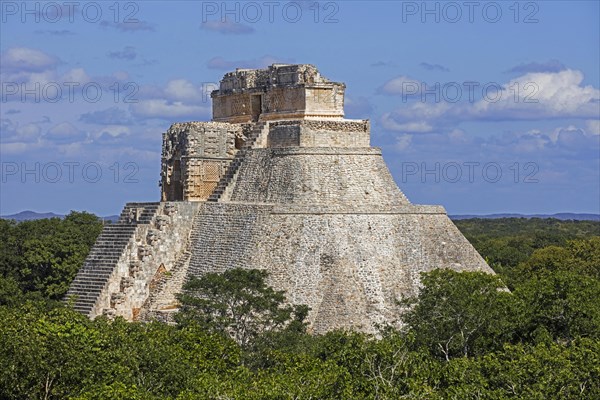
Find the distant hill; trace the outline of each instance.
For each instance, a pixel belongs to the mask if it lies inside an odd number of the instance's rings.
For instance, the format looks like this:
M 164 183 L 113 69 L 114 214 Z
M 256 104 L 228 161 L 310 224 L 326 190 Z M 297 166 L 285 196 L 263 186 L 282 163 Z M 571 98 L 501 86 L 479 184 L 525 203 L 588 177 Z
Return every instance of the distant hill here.
M 53 212 L 44 213 L 40 213 L 32 211 L 26 210 L 28 211 L 23 211 L 16 214 L 8 215 L 4 215 L 0 216 L 0 218 L 5 219 L 13 219 L 17 221 L 37 220 L 41 219 L 50 218 L 64 218 L 64 215 L 52 213 Z M 111 216 L 99 217 L 109 221 L 117 221 L 119 217 L 118 215 L 109 215 Z
M 10 215 L 4 215 L 0 218 L 7 219 L 13 219 L 19 221 L 31 220 L 35 220 L 49 218 L 62 218 L 65 216 L 50 212 L 46 213 L 39 213 L 32 211 L 23 211 L 16 214 Z
M 454 220 L 458 220 L 478 218 L 487 219 L 510 218 L 553 218 L 561 220 L 577 220 L 600 221 L 600 214 L 578 213 L 567 213 L 545 214 L 524 214 L 507 213 L 503 214 L 472 215 L 450 215 L 450 218 Z

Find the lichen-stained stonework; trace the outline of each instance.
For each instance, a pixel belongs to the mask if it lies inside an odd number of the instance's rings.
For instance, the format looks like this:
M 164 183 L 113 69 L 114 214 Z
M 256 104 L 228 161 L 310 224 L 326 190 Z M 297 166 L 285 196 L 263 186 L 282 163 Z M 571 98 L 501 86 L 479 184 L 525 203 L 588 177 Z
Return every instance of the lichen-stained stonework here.
M 240 267 L 268 270 L 270 285 L 285 292 L 290 303 L 309 305 L 310 332 L 320 333 L 339 328 L 374 332 L 377 323 L 401 324 L 401 311 L 397 299 L 418 294 L 420 273 L 438 268 L 494 273 L 450 220 L 442 206 L 412 205 L 395 183 L 378 149 L 370 146 L 369 120 L 343 120 L 343 84 L 327 81 L 312 65 L 274 65 L 264 70 L 240 70 L 225 75 L 219 90 L 213 92 L 213 122 L 176 123 L 164 134 L 161 180 L 162 203 L 127 204 L 118 223 L 106 228 L 68 293 L 80 296 L 74 307 L 93 317 L 100 314 L 121 315 L 130 320 L 170 320 L 178 305 L 175 297 L 189 277 Z

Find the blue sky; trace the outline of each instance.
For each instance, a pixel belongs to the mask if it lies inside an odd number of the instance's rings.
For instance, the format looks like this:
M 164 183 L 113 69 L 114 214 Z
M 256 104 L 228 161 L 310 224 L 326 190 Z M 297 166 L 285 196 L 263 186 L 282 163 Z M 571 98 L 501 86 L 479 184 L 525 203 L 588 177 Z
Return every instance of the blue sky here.
M 450 214 L 589 212 L 600 213 L 600 10 L 598 1 L 463 2 L 409 1 L 271 2 L 129 1 L 15 2 L 2 0 L 1 4 L 0 67 L 1 90 L 0 131 L 1 184 L 0 214 L 9 214 L 28 209 L 61 213 L 82 209 L 102 215 L 118 213 L 126 201 L 158 201 L 161 135 L 173 122 L 210 119 L 210 92 L 225 73 L 239 67 L 264 67 L 274 62 L 314 63 L 325 77 L 346 83 L 346 117 L 371 119 L 372 145 L 380 147 L 397 183 L 413 203 L 444 205 Z

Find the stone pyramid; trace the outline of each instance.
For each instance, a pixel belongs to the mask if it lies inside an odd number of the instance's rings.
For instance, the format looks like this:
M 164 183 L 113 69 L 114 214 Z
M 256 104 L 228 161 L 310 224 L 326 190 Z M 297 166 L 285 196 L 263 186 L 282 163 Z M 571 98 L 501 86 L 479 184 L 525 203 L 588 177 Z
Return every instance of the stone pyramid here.
M 401 312 L 397 299 L 418 294 L 420 272 L 440 268 L 494 273 L 447 216 L 443 207 L 411 204 L 396 185 L 378 149 L 370 146 L 370 121 L 344 119 L 343 107 L 345 84 L 328 81 L 311 65 L 274 64 L 266 69 L 253 70 L 241 69 L 226 74 L 213 94 L 213 121 L 176 123 L 163 135 L 160 203 L 127 203 L 117 223 L 105 227 L 67 294 L 76 295 L 75 308 L 93 318 L 98 315 L 121 316 L 129 320 L 170 320 L 177 307 L 175 296 L 189 277 L 238 267 L 267 269 L 271 287 L 286 291 L 288 302 L 309 305 L 310 330 L 316 334 L 339 328 L 372 332 L 377 323 L 398 323 Z

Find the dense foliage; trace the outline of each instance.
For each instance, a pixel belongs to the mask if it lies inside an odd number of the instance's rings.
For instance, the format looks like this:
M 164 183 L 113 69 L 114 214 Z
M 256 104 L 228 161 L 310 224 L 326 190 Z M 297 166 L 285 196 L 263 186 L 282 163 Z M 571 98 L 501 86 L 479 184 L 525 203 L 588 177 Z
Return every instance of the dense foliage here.
M 19 223 L 0 221 L 0 399 L 72 399 L 85 400 L 126 399 L 422 399 L 600 399 L 600 224 L 549 220 L 467 220 L 456 223 L 498 272 L 497 276 L 439 270 L 424 275 L 420 299 L 401 299 L 409 307 L 403 331 L 383 328 L 378 340 L 365 334 L 335 331 L 318 337 L 304 333 L 305 308 L 292 309 L 284 305 L 284 294 L 266 287 L 264 273 L 257 271 L 232 271 L 225 275 L 212 274 L 190 283 L 180 297 L 184 305 L 177 327 L 159 323 L 136 323 L 100 318 L 92 321 L 53 301 L 63 294 L 101 227 L 98 220 L 88 214 L 73 213 L 64 220 L 47 220 Z M 247 324 L 249 316 L 261 316 L 257 323 Z M 252 334 L 240 336 L 235 331 L 242 327 Z
M 39 298 L 58 300 L 64 296 L 70 284 L 102 229 L 102 221 L 92 214 L 81 212 L 72 212 L 63 219 L 57 218 L 18 222 L 11 220 L 0 219 L 0 304 L 19 297 L 24 294 L 31 298 Z
M 304 320 L 308 312 L 308 306 L 295 306 L 285 305 L 285 291 L 276 291 L 266 284 L 267 271 L 236 269 L 232 269 L 221 274 L 217 273 L 208 273 L 199 278 L 193 278 L 184 285 L 183 292 L 177 296 L 181 306 L 180 311 L 176 316 L 177 323 L 182 326 L 192 323 L 198 323 L 210 331 L 219 333 L 229 337 L 245 348 L 257 342 L 259 338 L 269 333 L 276 333 L 291 329 L 304 331 Z
M 456 225 L 496 272 L 502 274 L 508 280 L 507 284 L 511 286 L 515 278 L 510 274 L 518 264 L 527 260 L 536 250 L 551 246 L 564 247 L 569 240 L 586 239 L 595 236 L 600 236 L 600 223 L 596 221 L 566 221 L 549 218 L 545 219 L 535 218 L 531 219 L 519 218 L 479 219 L 455 220 Z

